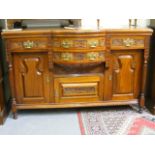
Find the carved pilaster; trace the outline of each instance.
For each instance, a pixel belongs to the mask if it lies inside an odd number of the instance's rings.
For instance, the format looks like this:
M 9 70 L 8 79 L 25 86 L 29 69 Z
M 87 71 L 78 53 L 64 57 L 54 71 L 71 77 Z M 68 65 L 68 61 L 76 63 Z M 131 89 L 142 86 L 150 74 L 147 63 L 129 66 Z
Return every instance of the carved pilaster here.
M 110 38 L 111 40 L 111 35 L 107 34 L 105 40 L 106 47 L 105 58 L 105 68 L 106 68 L 104 73 L 105 77 L 105 78 L 104 88 L 106 88 L 106 90 L 104 90 L 104 99 L 106 100 L 110 100 L 112 97 L 112 79 L 113 65 L 112 67 L 113 63 L 113 59 L 111 49 Z
M 53 69 L 53 55 L 51 51 L 49 52 L 48 53 L 48 62 L 49 70 L 52 71 Z
M 12 53 L 8 51 L 7 54 L 7 58 L 9 73 L 9 78 L 11 91 L 12 97 L 15 97 L 14 90 L 14 81 L 13 68 L 12 54 Z
M 147 37 L 145 38 L 145 42 L 144 57 L 143 67 L 142 78 L 141 93 L 140 100 L 140 104 L 143 108 L 145 105 L 145 93 L 146 89 L 145 91 L 146 87 L 146 81 L 147 75 L 148 61 L 149 53 L 150 39 L 151 38 Z
M 107 34 L 105 42 L 106 46 L 106 50 L 105 59 L 106 60 L 105 65 L 107 69 L 110 67 L 111 63 L 111 60 L 110 62 L 111 58 L 111 54 L 110 56 L 111 53 L 110 48 L 111 46 L 110 41 L 110 37 L 112 36 L 108 35 Z
M 15 91 L 14 77 L 13 66 L 12 53 L 9 51 L 7 51 L 7 60 L 9 72 L 9 78 L 11 93 L 12 99 L 11 100 L 12 104 L 12 108 L 13 118 L 16 119 L 17 117 L 17 110 L 16 106 Z

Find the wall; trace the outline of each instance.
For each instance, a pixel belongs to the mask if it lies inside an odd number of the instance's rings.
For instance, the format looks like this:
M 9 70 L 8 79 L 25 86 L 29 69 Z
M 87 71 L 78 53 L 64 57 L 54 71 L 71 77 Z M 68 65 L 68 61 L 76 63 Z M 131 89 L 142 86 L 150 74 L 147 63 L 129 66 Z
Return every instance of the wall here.
M 103 28 L 121 28 L 128 27 L 129 23 L 129 20 L 127 19 L 100 19 L 100 27 Z M 82 27 L 85 28 L 97 28 L 97 20 L 95 19 L 82 19 Z M 148 19 L 138 19 L 137 22 L 138 27 L 146 27 L 150 24 L 150 20 Z
M 150 19 L 150 26 L 155 26 L 155 19 Z

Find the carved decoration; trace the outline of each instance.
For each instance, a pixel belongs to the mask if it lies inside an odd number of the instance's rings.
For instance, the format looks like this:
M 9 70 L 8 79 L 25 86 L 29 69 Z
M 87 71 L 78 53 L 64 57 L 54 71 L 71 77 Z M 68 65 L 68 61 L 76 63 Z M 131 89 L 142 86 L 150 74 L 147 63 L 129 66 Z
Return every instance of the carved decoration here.
M 106 53 L 102 53 L 104 54 L 105 68 L 107 68 L 107 69 L 111 66 L 112 54 L 109 52 L 104 52 Z M 100 54 L 101 54 L 101 53 L 100 52 Z M 102 56 L 101 57 L 102 59 Z
M 77 48 L 86 48 L 87 46 L 87 40 L 74 40 L 74 47 Z
M 13 49 L 23 48 L 27 49 L 36 48 L 46 48 L 48 45 L 47 41 L 42 41 L 38 40 L 32 41 L 29 40 L 25 41 L 20 41 L 22 42 L 13 41 L 10 43 L 8 48 Z
M 89 39 L 85 40 L 87 39 L 83 40 L 85 39 L 81 39 L 65 40 L 58 40 L 54 39 L 52 44 L 54 48 L 55 47 L 59 48 L 57 47 L 70 48 L 85 48 L 89 47 L 93 48 L 98 47 L 104 47 L 105 45 L 105 40 L 103 39 Z
M 137 47 L 139 45 L 144 45 L 144 40 L 142 39 L 136 39 L 136 43 Z
M 53 56 L 52 52 L 48 52 L 48 62 L 49 70 L 53 70 Z
M 105 47 L 105 40 L 101 39 L 100 41 L 99 39 L 99 46 L 103 47 L 104 45 Z
M 144 54 L 144 64 L 147 64 L 148 62 L 149 53 L 149 49 L 145 49 Z
M 53 54 L 54 60 L 59 61 L 69 61 L 67 62 L 72 61 L 105 61 L 105 53 L 103 52 L 92 52 L 82 53 L 76 52 L 78 53 L 72 52 L 56 52 Z
M 85 59 L 86 54 L 84 53 L 77 53 L 75 54 L 74 55 L 74 60 L 81 61 Z
M 12 69 L 12 56 L 11 52 L 8 51 L 6 55 L 7 62 L 8 64 L 9 70 Z
M 61 45 L 59 40 L 53 40 L 52 45 L 54 47 L 60 47 L 60 45 Z
M 87 95 L 91 94 L 89 95 L 96 94 L 96 87 L 91 86 L 87 87 L 81 87 L 83 86 L 79 87 L 68 87 L 63 89 L 63 92 L 64 96 L 67 95 L 78 95 L 89 94 Z
M 150 39 L 151 38 L 147 37 L 145 39 L 145 47 L 146 45 L 144 52 L 144 64 L 147 64 L 148 62 L 149 55 L 150 49 L 149 51 L 150 47 Z
M 128 47 L 133 46 L 144 46 L 144 40 L 143 39 L 139 39 L 127 38 L 119 38 L 121 39 L 117 38 L 116 39 L 112 39 L 112 46 L 124 46 Z

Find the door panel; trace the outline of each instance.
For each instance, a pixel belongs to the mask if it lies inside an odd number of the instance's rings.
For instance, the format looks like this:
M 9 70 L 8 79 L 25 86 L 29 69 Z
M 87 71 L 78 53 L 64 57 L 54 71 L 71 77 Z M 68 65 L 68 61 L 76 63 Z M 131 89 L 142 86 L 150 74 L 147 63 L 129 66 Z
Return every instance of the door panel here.
M 112 91 L 113 91 L 112 99 L 115 100 L 120 100 L 133 99 L 138 98 L 138 96 L 140 92 L 141 72 L 140 72 L 142 65 L 142 51 L 117 51 L 113 52 L 114 59 L 113 68 L 113 87 Z
M 16 88 L 17 91 L 16 92 L 17 100 L 20 104 L 20 102 L 25 103 L 43 103 L 48 102 L 49 98 L 49 84 L 47 83 L 48 81 L 49 76 L 48 69 L 48 63 L 46 54 L 42 54 L 37 53 L 39 54 L 15 54 L 14 57 L 15 78 Z

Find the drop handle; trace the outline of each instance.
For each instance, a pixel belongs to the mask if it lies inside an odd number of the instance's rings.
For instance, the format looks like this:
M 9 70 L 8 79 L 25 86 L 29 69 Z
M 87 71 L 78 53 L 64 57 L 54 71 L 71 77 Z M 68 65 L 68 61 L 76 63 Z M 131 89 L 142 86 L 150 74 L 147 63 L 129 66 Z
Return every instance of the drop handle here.
M 72 43 L 70 42 L 72 41 L 62 41 L 61 46 L 64 48 L 70 48 Z
M 23 47 L 27 49 L 30 49 L 34 47 L 34 43 L 35 42 L 31 41 L 27 40 L 29 41 L 23 42 Z
M 134 45 L 135 44 L 135 40 L 130 38 L 126 38 L 128 39 L 124 39 L 123 42 L 124 46 L 129 47 Z
M 91 52 L 87 53 L 86 57 L 87 55 L 88 60 L 93 60 L 91 61 L 95 60 L 94 61 L 98 59 L 99 57 L 99 53 L 97 52 Z
M 89 42 L 89 46 L 92 48 L 93 48 L 97 47 L 98 43 L 97 41 L 91 41 L 93 42 Z

